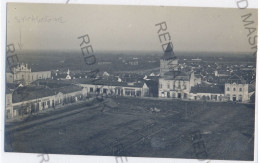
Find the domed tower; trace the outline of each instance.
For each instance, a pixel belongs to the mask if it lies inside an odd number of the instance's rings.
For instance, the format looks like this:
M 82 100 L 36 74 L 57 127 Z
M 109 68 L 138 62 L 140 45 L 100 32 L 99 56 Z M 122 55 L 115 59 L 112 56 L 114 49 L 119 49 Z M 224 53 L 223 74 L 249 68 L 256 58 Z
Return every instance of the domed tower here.
M 171 43 L 168 43 L 166 50 L 164 51 L 164 55 L 161 57 L 160 62 L 160 76 L 164 76 L 165 73 L 173 70 L 176 71 L 178 71 L 178 58 L 174 55 L 173 48 Z

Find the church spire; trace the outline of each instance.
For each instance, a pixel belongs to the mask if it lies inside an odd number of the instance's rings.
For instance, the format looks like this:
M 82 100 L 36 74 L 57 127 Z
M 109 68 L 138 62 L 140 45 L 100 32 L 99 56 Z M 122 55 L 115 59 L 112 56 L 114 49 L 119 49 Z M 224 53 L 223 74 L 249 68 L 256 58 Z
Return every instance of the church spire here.
M 163 55 L 162 59 L 167 60 L 172 59 L 176 59 L 177 58 L 174 53 L 173 50 L 172 43 L 169 42 L 165 51 L 164 50 L 164 55 Z

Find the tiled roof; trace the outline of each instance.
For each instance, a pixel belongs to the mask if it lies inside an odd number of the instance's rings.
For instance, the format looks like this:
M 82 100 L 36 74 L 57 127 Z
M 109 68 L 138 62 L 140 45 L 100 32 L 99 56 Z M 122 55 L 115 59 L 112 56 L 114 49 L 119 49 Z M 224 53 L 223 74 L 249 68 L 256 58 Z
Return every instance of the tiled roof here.
M 71 85 L 63 87 L 53 89 L 54 92 L 55 90 L 55 93 L 62 92 L 60 93 L 66 94 L 74 92 L 77 92 L 82 90 L 82 87 L 74 85 Z
M 96 80 L 94 81 L 90 79 L 74 79 L 76 80 L 72 80 L 76 83 L 81 84 L 85 84 L 100 85 L 112 86 L 125 87 L 136 87 L 140 88 L 143 87 L 144 83 L 145 82 L 135 82 L 131 84 L 127 83 L 128 82 L 123 82 L 111 81 L 104 79 Z
M 23 101 L 26 101 L 39 98 L 46 97 L 50 96 L 55 95 L 55 92 L 49 88 L 47 88 L 43 86 L 30 86 L 26 87 L 22 87 L 17 89 L 13 94 L 12 102 L 15 103 Z
M 191 88 L 190 93 L 211 93 L 224 94 L 224 85 L 219 85 L 205 86 L 200 85 L 192 87 Z
M 60 92 L 64 94 L 80 91 L 82 90 L 82 87 L 74 85 L 70 85 L 68 86 L 56 88 L 51 89 L 51 88 L 44 86 L 30 86 L 18 88 L 13 94 L 13 103 L 17 103 L 18 102 L 31 100 L 35 99 L 40 98 L 51 96 L 58 94 Z
M 235 74 L 229 78 L 227 82 L 231 84 L 233 83 L 240 84 L 245 84 L 246 83 L 244 79 L 241 78 L 243 77 L 239 77 L 239 76 Z
M 71 82 L 68 80 L 61 80 L 45 79 L 39 79 L 35 81 L 31 84 L 38 85 L 40 85 L 47 86 L 51 88 L 54 88 L 67 86 L 71 85 Z
M 13 92 L 8 88 L 6 88 L 6 92 L 4 93 L 8 94 L 11 94 Z
M 12 90 L 12 89 L 16 89 L 19 85 L 20 84 L 14 83 L 6 83 L 6 87 Z
M 250 93 L 255 91 L 255 85 L 253 84 L 249 84 L 248 87 L 248 92 Z

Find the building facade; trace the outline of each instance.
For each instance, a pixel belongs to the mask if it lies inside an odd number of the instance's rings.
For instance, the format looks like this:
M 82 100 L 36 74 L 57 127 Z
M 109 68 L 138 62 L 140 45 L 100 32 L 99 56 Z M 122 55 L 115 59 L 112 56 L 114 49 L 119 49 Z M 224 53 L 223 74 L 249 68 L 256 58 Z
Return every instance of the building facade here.
M 192 100 L 199 100 L 220 101 L 224 101 L 245 102 L 249 102 L 250 96 L 254 93 L 249 93 L 249 86 L 242 78 L 237 75 L 234 75 L 228 78 L 227 82 L 223 85 L 203 84 L 200 75 L 195 75 L 193 71 L 187 72 L 182 72 L 178 63 L 178 59 L 174 54 L 169 44 L 163 56 L 160 61 L 160 73 L 158 93 L 158 97 L 163 98 L 172 98 Z
M 148 96 L 149 92 L 149 88 L 146 84 L 145 82 L 129 82 L 109 81 L 104 79 L 100 80 L 99 81 L 94 83 L 87 79 L 80 79 L 82 80 L 78 80 L 78 85 L 79 85 L 87 89 L 88 94 L 104 94 L 111 95 L 124 96 L 143 97 Z
M 51 78 L 51 71 L 45 71 L 33 72 L 32 73 L 31 68 L 29 68 L 27 64 L 23 64 L 23 63 L 17 66 L 18 67 L 13 68 L 13 73 L 6 73 L 6 79 L 7 83 L 21 83 L 25 85 L 27 85 L 34 81 L 38 80 L 39 79 L 46 79 Z
M 31 86 L 19 88 L 17 90 L 13 92 L 12 97 L 7 94 L 6 97 L 7 102 L 8 100 L 9 98 L 9 103 L 6 103 L 6 115 L 9 118 L 37 113 L 39 111 L 46 109 L 58 107 L 66 104 L 76 102 L 84 99 L 87 95 L 87 91 L 85 88 L 74 85 L 69 85 L 71 86 L 67 86 L 58 88 L 51 89 L 43 86 Z
M 159 82 L 158 97 L 167 98 L 189 99 L 189 95 L 191 87 L 195 86 L 193 85 L 201 84 L 201 79 L 195 76 L 193 71 L 189 72 L 184 72 L 180 70 L 180 67 L 178 63 L 178 59 L 174 54 L 172 48 L 170 44 L 168 44 L 163 56 L 160 60 L 160 75 Z
M 249 86 L 243 79 L 236 75 L 232 75 L 228 80 L 226 84 L 225 82 L 225 96 L 228 101 L 232 101 L 247 102 L 250 100 L 248 86 Z

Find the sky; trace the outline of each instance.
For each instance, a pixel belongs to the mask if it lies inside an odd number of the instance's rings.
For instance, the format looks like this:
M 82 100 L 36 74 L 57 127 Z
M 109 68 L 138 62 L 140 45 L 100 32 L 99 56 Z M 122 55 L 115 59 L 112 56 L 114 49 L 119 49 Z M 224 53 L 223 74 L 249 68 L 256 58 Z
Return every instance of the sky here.
M 160 40 L 157 32 L 159 27 L 154 25 L 165 21 L 167 25 L 167 32 L 169 32 L 175 51 L 184 52 L 224 52 L 233 53 L 253 52 L 247 38 L 248 30 L 245 29 L 241 16 L 248 13 L 252 13 L 252 19 L 256 22 L 251 26 L 257 27 L 257 9 L 249 9 L 243 10 L 239 9 L 217 8 L 176 7 L 140 6 L 124 6 L 64 4 L 35 4 L 9 3 L 7 10 L 7 44 L 13 43 L 22 45 L 22 50 L 51 51 L 79 51 L 81 40 L 77 37 L 88 34 L 90 38 L 90 44 L 92 45 L 94 52 L 102 52 L 115 51 L 119 52 L 132 51 L 162 51 Z M 49 19 L 49 22 L 46 21 L 38 22 L 36 20 L 44 17 Z

